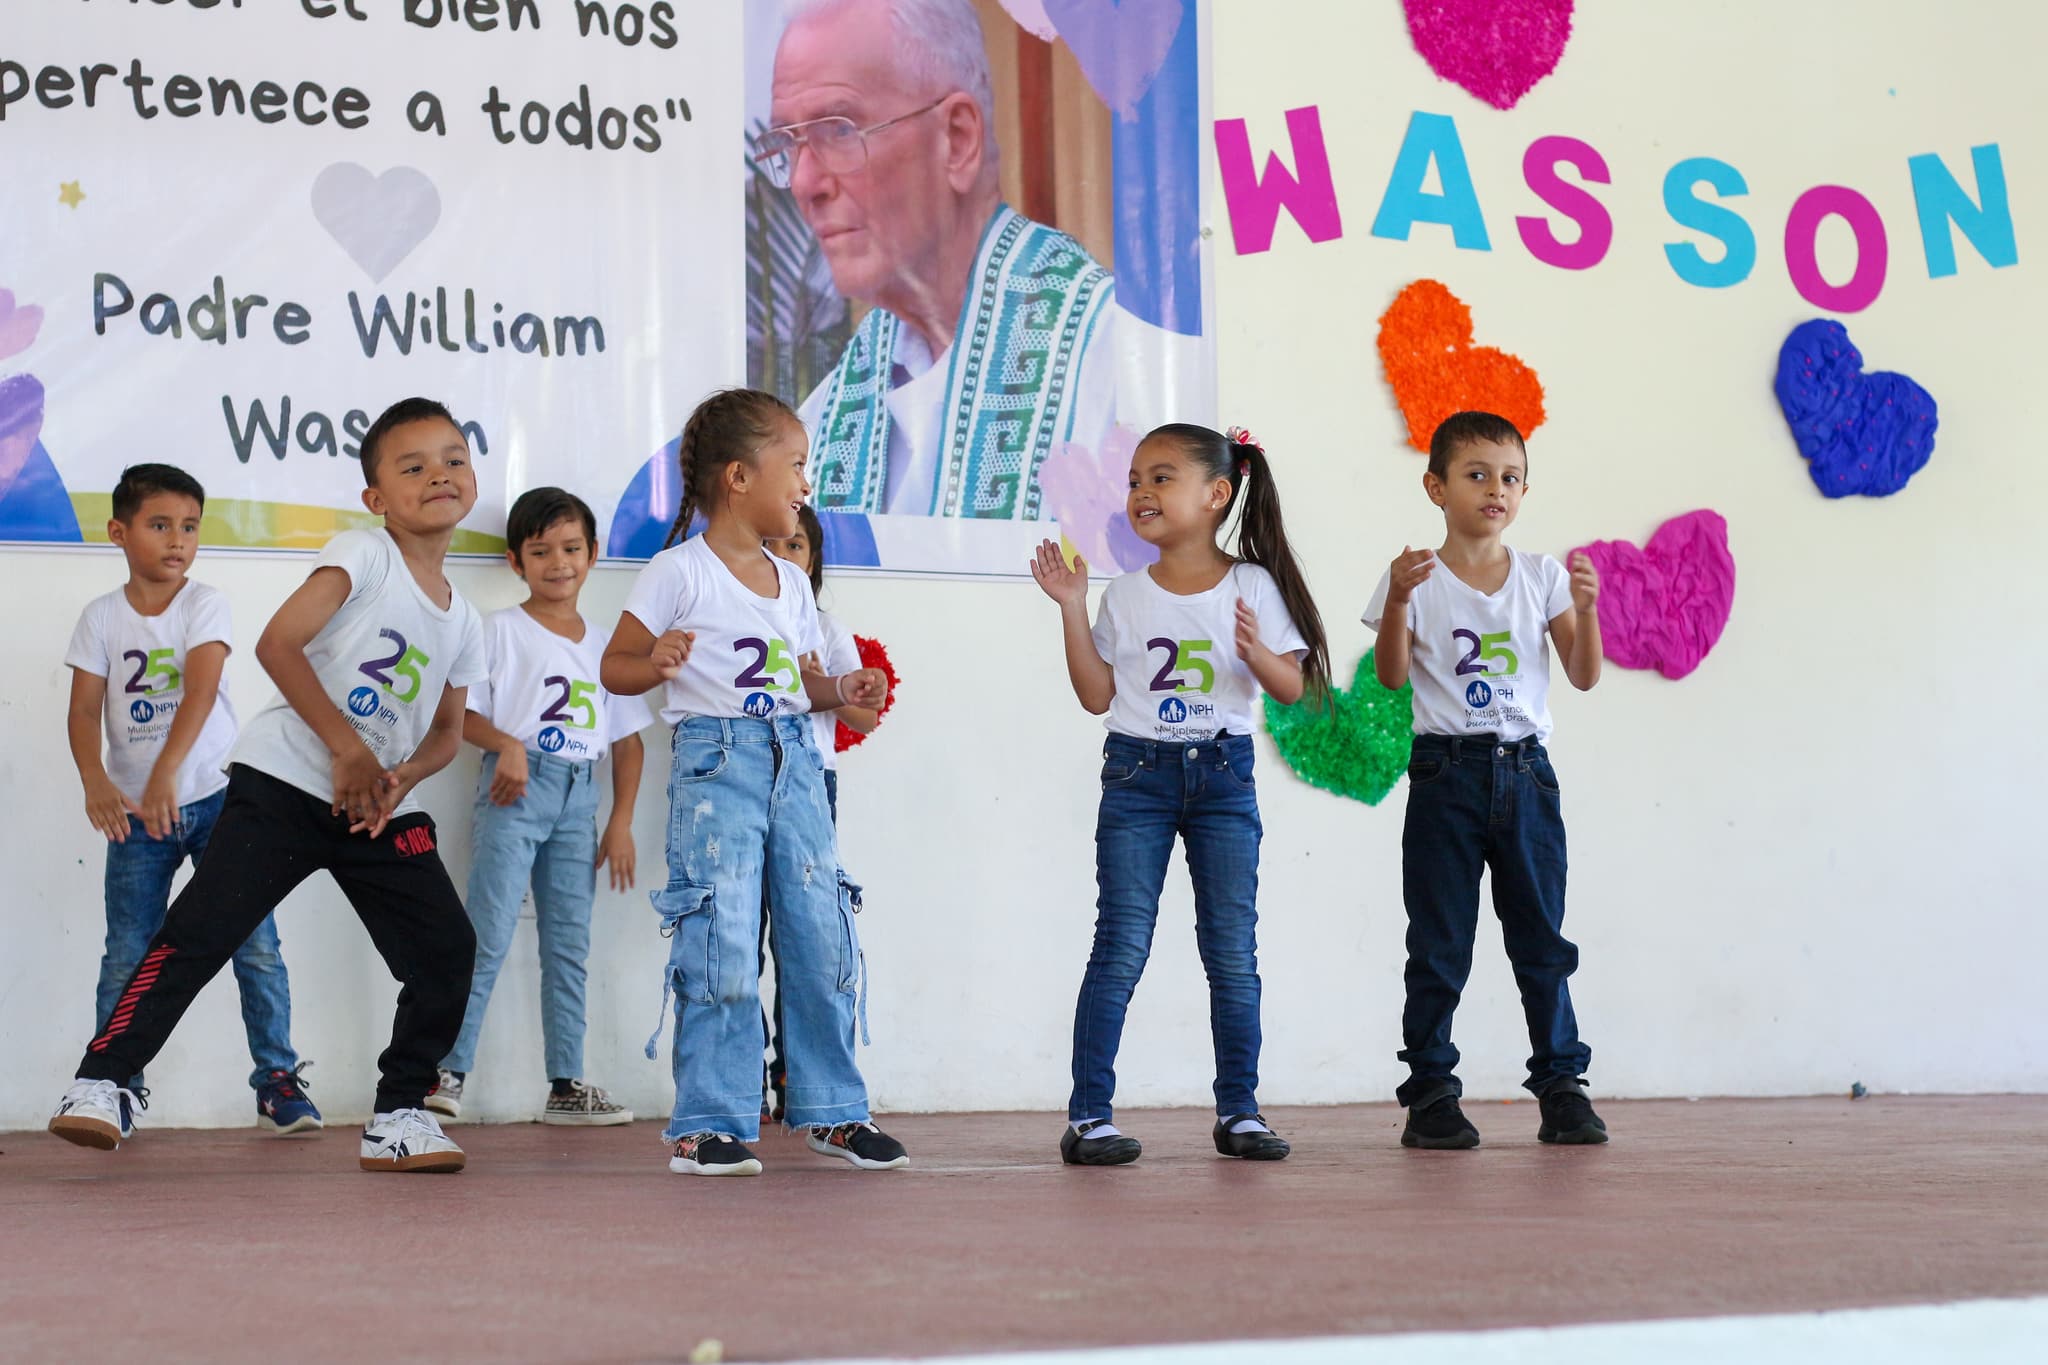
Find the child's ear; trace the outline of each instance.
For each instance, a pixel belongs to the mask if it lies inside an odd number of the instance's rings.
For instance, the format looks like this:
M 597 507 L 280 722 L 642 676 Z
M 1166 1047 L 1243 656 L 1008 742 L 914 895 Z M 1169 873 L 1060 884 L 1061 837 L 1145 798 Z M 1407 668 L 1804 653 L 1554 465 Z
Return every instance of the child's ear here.
M 385 502 L 379 489 L 373 485 L 363 489 L 362 498 L 364 506 L 374 515 L 381 517 L 386 516 L 386 507 Z
M 1446 493 L 1445 485 L 1434 473 L 1426 470 L 1422 477 L 1423 486 L 1432 503 L 1440 507 L 1444 504 Z
M 511 570 L 516 574 L 523 576 L 523 567 L 519 550 L 509 547 L 506 552 L 506 561 Z
M 117 519 L 110 519 L 107 525 L 107 535 L 109 543 L 117 547 L 125 547 L 125 524 Z

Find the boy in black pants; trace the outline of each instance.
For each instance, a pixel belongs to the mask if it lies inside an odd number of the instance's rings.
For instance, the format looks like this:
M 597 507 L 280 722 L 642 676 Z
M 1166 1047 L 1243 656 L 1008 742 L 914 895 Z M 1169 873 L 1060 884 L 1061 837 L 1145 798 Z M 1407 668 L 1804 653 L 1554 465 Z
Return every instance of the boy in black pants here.
M 436 849 L 434 821 L 410 798 L 415 785 L 450 762 L 459 748 L 466 688 L 486 676 L 480 619 L 443 575 L 446 548 L 478 495 L 465 437 L 444 406 L 408 398 L 382 414 L 361 442 L 365 504 L 386 526 L 337 535 L 263 632 L 256 653 L 281 694 L 247 725 L 230 756 L 226 801 L 206 856 L 121 993 L 104 1029 L 93 1039 L 49 1128 L 72 1143 L 105 1149 L 119 1147 L 121 1086 L 154 1058 L 197 993 L 295 886 L 319 869 L 335 877 L 401 987 L 391 1043 L 380 1057 L 374 1119 L 364 1132 L 359 1165 L 379 1172 L 461 1170 L 465 1157 L 422 1106 L 463 1020 L 475 946 L 474 933 Z

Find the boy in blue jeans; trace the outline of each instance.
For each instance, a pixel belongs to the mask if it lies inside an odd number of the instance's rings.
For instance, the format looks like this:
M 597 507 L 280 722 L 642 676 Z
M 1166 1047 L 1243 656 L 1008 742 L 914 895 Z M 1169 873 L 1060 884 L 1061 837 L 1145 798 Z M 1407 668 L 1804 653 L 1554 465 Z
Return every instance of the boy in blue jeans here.
M 1532 1047 L 1526 1087 L 1539 1098 L 1539 1141 L 1574 1145 L 1604 1143 L 1609 1134 L 1586 1097 L 1583 1078 L 1591 1052 L 1580 1039 L 1566 981 L 1578 965 L 1578 949 L 1560 933 L 1565 906 L 1566 848 L 1558 780 L 1542 742 L 1548 735 L 1549 642 L 1554 641 L 1572 686 L 1587 691 L 1602 671 L 1597 572 L 1587 555 L 1575 554 L 1569 571 L 1554 558 L 1515 551 L 1502 542 L 1525 494 L 1528 464 L 1522 436 L 1510 422 L 1491 413 L 1465 412 L 1448 417 L 1433 434 L 1424 491 L 1444 513 L 1447 535 L 1439 551 L 1404 549 L 1381 579 L 1362 620 L 1379 632 L 1373 659 L 1379 683 L 1396 690 L 1413 675 L 1414 736 L 1403 839 L 1403 892 L 1408 921 L 1402 1059 L 1411 1071 L 1396 1096 L 1409 1113 L 1401 1140 L 1408 1147 L 1454 1149 L 1478 1147 L 1481 1135 L 1463 1114 L 1450 1026 L 1471 966 L 1482 872 L 1491 869 L 1494 906 L 1519 988 Z
M 642 698 L 612 696 L 596 681 L 610 631 L 581 616 L 578 600 L 596 554 L 596 518 L 586 503 L 562 488 L 542 487 L 521 494 L 507 514 L 507 561 L 530 588 L 527 602 L 492 614 L 483 627 L 490 679 L 469 689 L 463 738 L 484 750 L 472 836 L 473 853 L 466 905 L 479 945 L 462 1029 L 425 1106 L 450 1118 L 459 1116 L 486 1009 L 529 885 L 533 893 L 540 960 L 542 1028 L 549 1090 L 541 1122 L 569 1126 L 608 1126 L 632 1122 L 632 1112 L 582 1080 L 586 971 L 597 869 L 608 864 L 614 891 L 633 886 L 635 855 L 631 826 L 645 750 L 637 733 L 653 720 Z M 596 769 L 609 749 L 613 807 L 601 837 L 598 831 Z
M 128 582 L 85 606 L 64 659 L 73 671 L 67 728 L 91 823 L 108 841 L 105 867 L 106 943 L 97 989 L 95 1030 L 106 1027 L 125 982 L 132 976 L 165 918 L 172 881 L 181 861 L 199 866 L 225 799 L 224 759 L 236 740 L 237 723 L 222 674 L 231 646 L 230 611 L 224 594 L 185 576 L 198 547 L 205 492 L 184 470 L 165 464 L 138 464 L 125 469 L 113 492 L 108 537 L 127 557 Z M 253 1069 L 258 1127 L 285 1134 L 318 1130 L 322 1117 L 309 1099 L 290 1037 L 289 982 L 273 917 L 266 917 L 232 957 Z M 122 1137 L 133 1134 L 135 1108 L 148 1105 L 140 1072 L 128 1077 L 118 1099 Z

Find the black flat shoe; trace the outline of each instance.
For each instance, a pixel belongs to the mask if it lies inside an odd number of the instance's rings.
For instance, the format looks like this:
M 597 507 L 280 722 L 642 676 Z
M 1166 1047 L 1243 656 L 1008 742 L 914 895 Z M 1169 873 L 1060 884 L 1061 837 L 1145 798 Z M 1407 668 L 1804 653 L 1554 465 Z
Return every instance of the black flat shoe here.
M 1290 1144 L 1274 1132 L 1257 1130 L 1235 1133 L 1230 1131 L 1232 1126 L 1246 1119 L 1257 1119 L 1262 1125 L 1266 1121 L 1258 1114 L 1243 1114 L 1219 1119 L 1212 1133 L 1216 1149 L 1221 1155 L 1255 1161 L 1276 1161 L 1286 1158 L 1291 1152 Z
M 1097 1120 L 1077 1126 L 1070 1125 L 1063 1134 L 1060 1143 L 1061 1157 L 1066 1164 L 1088 1166 L 1110 1166 L 1128 1164 L 1137 1160 L 1142 1152 L 1142 1145 L 1137 1139 L 1124 1135 L 1091 1138 L 1087 1135 L 1101 1125 L 1103 1121 Z

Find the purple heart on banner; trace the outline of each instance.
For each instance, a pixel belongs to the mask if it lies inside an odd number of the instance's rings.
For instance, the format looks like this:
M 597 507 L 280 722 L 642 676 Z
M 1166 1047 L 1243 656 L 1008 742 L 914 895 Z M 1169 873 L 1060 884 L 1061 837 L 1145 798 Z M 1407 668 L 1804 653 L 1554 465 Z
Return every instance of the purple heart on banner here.
M 1184 0 L 1043 0 L 1044 12 L 1075 56 L 1089 82 L 1113 113 L 1129 119 L 1166 62 L 1186 12 Z

